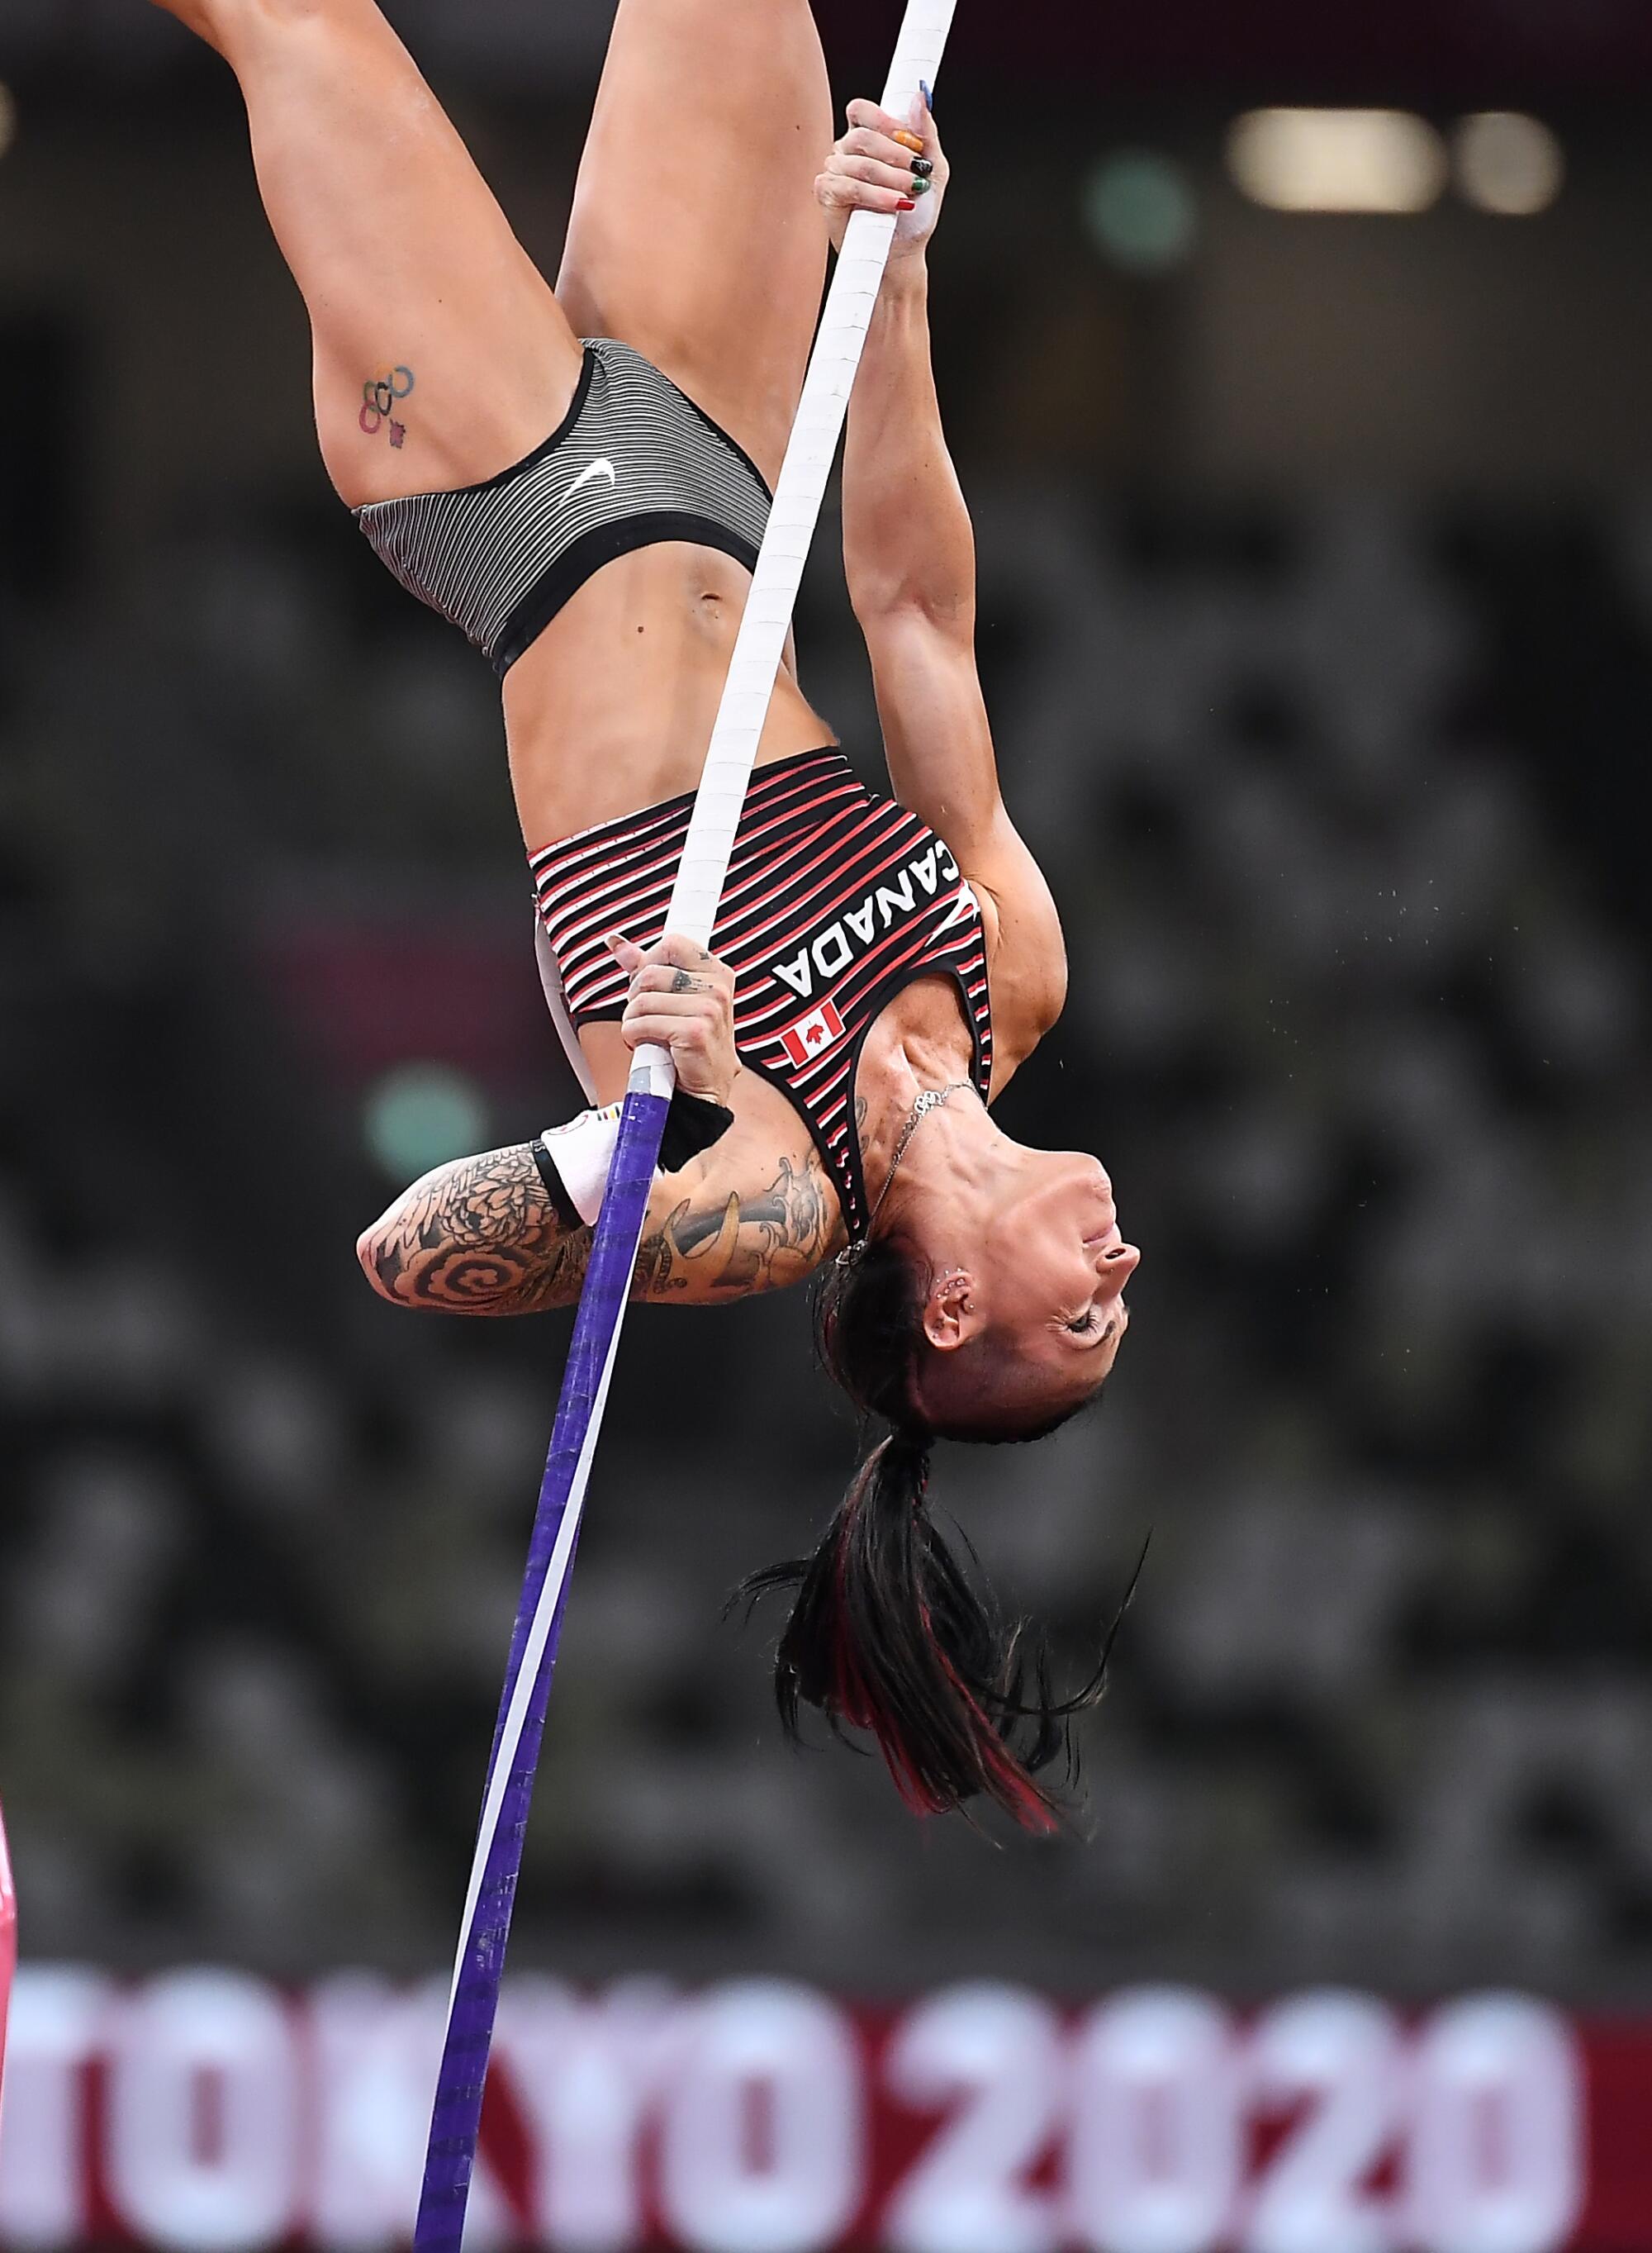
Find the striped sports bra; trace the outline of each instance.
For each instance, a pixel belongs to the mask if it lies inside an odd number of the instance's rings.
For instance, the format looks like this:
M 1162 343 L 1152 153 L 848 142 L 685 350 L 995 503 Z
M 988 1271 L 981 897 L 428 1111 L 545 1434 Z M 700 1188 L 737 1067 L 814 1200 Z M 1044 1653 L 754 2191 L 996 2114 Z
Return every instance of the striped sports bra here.
M 975 893 L 942 839 L 909 810 L 862 785 L 835 747 L 790 757 L 756 771 L 745 800 L 711 946 L 735 972 L 735 1043 L 743 1064 L 777 1087 L 805 1120 L 837 1193 L 851 1241 L 863 1237 L 870 1214 L 853 1105 L 855 1070 L 868 1031 L 893 998 L 916 978 L 942 973 L 955 980 L 972 1037 L 972 1082 L 985 1101 L 992 1081 L 993 1039 L 984 926 Z M 694 799 L 687 794 L 546 847 L 530 855 L 540 917 L 574 1025 L 623 1015 L 627 980 L 603 942 L 616 930 L 644 946 L 659 939 Z
M 771 498 L 761 473 L 735 442 L 645 356 L 616 339 L 586 339 L 581 375 L 568 411 L 557 429 L 524 460 L 483 484 L 370 504 L 353 512 L 360 530 L 399 582 L 464 631 L 503 676 L 588 578 L 622 555 L 659 541 L 686 541 L 719 549 L 752 569 L 768 520 Z

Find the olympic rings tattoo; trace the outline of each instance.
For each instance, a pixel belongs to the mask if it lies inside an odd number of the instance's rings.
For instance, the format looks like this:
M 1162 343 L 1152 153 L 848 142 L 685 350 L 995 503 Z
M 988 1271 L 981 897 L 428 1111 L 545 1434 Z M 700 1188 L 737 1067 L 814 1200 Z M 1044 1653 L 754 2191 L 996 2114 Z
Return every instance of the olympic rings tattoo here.
M 389 423 L 389 437 L 392 447 L 400 450 L 405 442 L 406 425 L 394 417 L 393 408 L 413 392 L 415 380 L 412 369 L 400 363 L 390 371 L 389 376 L 364 382 L 362 391 L 363 403 L 359 412 L 359 426 L 366 436 L 375 436 L 387 419 Z

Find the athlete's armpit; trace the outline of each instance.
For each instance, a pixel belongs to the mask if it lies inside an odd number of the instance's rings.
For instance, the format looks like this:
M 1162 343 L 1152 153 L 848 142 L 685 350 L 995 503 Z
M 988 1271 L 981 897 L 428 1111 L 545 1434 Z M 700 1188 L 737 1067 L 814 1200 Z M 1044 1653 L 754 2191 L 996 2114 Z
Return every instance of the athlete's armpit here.
M 394 1305 L 470 1315 L 504 1315 L 538 1312 L 576 1302 L 589 1266 L 593 1231 L 563 1226 L 550 1203 L 529 1146 L 519 1146 L 455 1162 L 415 1182 L 358 1242 L 358 1257 L 376 1292 Z M 728 1190 L 697 1162 L 684 1175 L 657 1182 L 636 1267 L 633 1297 L 701 1305 L 784 1287 L 805 1278 L 829 1252 L 840 1222 L 819 1157 L 812 1149 L 802 1164 L 783 1156 L 768 1186 L 751 1195 Z

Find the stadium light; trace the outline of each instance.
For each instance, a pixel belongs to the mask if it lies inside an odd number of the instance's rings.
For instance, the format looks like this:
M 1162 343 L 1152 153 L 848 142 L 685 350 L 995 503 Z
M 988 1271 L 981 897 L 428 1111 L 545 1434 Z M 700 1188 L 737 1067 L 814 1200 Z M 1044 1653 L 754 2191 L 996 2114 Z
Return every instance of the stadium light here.
M 1233 181 L 1250 199 L 1270 209 L 1296 213 L 1414 214 L 1427 210 L 1439 199 L 1449 176 L 1446 152 L 1440 135 L 1424 119 L 1409 112 L 1373 109 L 1267 108 L 1249 113 L 1236 121 L 1228 137 L 1228 164 Z
M 467 1075 L 443 1063 L 433 1060 L 406 1063 L 386 1074 L 368 1092 L 364 1106 L 363 1126 L 367 1147 L 388 1176 L 403 1181 L 416 1178 L 432 1168 L 477 1148 L 487 1138 L 488 1108 L 481 1092 Z
M 1082 207 L 1085 222 L 1096 246 L 1115 264 L 1126 270 L 1144 275 L 1163 274 L 1184 263 L 1193 252 L 1199 227 L 1195 192 L 1184 171 L 1170 158 L 1149 150 L 1123 150 L 1105 159 L 1090 176 L 1083 190 Z
M 1557 136 L 1538 119 L 1521 113 L 1491 112 L 1466 116 L 1458 123 L 1452 143 L 1458 187 L 1466 199 L 1482 212 L 1502 216 L 1534 216 L 1549 208 L 1558 197 L 1565 179 L 1565 157 Z

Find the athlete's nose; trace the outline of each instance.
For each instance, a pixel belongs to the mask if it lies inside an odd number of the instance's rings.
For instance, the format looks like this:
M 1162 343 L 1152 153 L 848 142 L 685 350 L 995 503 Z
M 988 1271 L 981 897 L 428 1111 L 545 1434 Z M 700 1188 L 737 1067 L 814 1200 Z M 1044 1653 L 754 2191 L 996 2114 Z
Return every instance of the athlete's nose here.
M 1141 1255 L 1139 1248 L 1127 1243 L 1120 1243 L 1108 1248 L 1104 1256 L 1103 1272 L 1105 1281 L 1121 1289 L 1140 1265 Z

